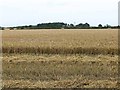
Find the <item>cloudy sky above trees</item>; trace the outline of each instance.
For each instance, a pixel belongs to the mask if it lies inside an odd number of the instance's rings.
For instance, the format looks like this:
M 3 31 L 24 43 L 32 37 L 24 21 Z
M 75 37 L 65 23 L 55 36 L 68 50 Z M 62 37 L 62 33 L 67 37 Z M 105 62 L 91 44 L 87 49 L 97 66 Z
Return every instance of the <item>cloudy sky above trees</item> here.
M 72 24 L 86 23 L 86 22 L 92 25 L 92 26 L 100 24 L 100 23 L 104 25 L 108 24 L 113 25 L 118 25 L 118 1 L 120 0 L 0 0 L 0 26 L 9 26 L 28 25 L 34 25 L 40 23 L 57 22 L 74 23 Z

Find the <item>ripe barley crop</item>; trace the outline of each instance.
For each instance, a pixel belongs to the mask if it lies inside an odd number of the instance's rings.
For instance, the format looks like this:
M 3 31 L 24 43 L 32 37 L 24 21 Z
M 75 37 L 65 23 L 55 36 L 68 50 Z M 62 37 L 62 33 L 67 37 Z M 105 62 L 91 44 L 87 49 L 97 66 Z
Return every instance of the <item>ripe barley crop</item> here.
M 117 30 L 79 30 L 34 30 L 28 31 L 30 30 L 25 31 L 21 30 L 23 31 L 3 31 L 3 45 L 2 50 L 3 48 L 3 53 L 23 53 L 46 54 L 94 54 L 92 55 L 99 54 L 110 54 L 115 55 L 113 54 L 118 54 L 118 39 Z
M 102 88 L 114 88 L 117 86 L 118 66 L 118 30 L 18 30 L 14 31 L 10 30 L 11 31 L 3 31 L 2 40 L 3 38 L 3 43 L 2 47 L 3 51 L 3 72 L 2 74 L 4 87 L 7 88 L 67 88 Z

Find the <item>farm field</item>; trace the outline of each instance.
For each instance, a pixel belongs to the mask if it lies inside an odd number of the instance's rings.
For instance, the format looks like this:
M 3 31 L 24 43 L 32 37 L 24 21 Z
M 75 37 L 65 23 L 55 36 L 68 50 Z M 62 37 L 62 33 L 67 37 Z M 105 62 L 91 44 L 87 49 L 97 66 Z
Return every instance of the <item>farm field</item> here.
M 118 84 L 117 85 L 118 67 L 118 30 L 114 30 L 110 29 L 104 30 L 64 30 L 60 29 L 62 30 L 10 30 L 2 31 L 2 36 L 3 62 L 3 87 L 6 88 L 116 88 Z

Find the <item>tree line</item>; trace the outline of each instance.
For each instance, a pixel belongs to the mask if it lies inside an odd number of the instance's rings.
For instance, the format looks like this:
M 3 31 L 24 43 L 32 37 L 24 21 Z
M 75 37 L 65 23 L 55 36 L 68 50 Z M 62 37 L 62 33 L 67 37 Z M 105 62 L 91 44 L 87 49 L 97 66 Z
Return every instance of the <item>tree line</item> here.
M 90 24 L 86 23 L 82 24 L 84 23 L 76 24 L 78 25 L 64 23 L 62 22 L 56 22 L 52 23 L 43 23 L 35 25 L 31 25 L 21 26 L 12 27 L 8 27 L 8 29 L 12 30 L 13 29 L 100 29 L 113 28 L 113 29 L 117 28 L 115 29 L 120 28 L 120 26 L 113 26 L 107 25 L 109 24 L 102 26 L 104 25 L 100 24 L 97 26 L 90 26 Z M 0 27 L 1 30 L 4 30 L 6 28 L 4 27 Z

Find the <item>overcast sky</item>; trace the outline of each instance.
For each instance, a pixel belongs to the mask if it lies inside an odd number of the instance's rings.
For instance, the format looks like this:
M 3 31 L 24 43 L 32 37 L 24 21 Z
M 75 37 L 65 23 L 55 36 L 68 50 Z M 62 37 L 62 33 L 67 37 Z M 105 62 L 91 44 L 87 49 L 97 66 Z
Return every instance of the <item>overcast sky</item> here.
M 108 24 L 113 25 L 118 25 L 118 1 L 120 0 L 0 0 L 0 26 L 9 26 L 28 25 L 35 25 L 39 23 L 56 22 L 60 22 L 71 23 L 75 24 L 84 23 L 88 22 L 92 26 L 100 24 L 100 23 L 104 25 Z

